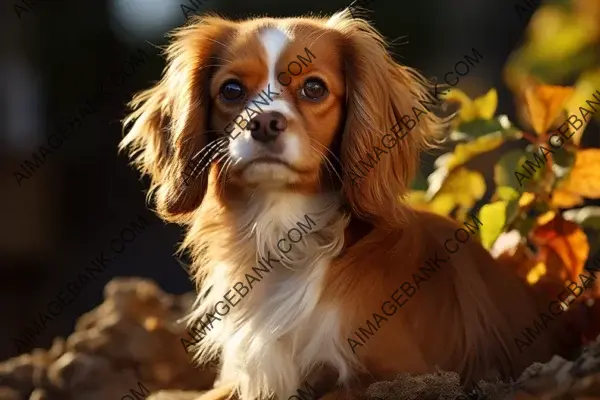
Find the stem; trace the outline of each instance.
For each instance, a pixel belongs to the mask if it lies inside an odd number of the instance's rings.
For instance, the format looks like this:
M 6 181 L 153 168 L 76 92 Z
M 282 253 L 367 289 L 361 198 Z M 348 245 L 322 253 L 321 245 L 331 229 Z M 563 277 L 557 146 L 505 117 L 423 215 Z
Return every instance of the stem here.
M 535 144 L 536 143 L 541 139 L 538 137 L 523 131 L 521 131 L 521 133 L 522 137 L 530 142 Z

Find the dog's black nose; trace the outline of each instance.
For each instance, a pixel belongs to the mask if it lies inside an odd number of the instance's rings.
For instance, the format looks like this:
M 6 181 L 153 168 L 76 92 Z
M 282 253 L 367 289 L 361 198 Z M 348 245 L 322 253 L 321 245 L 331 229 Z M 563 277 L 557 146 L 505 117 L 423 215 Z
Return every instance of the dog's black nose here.
M 281 113 L 274 111 L 260 113 L 250 121 L 249 128 L 252 137 L 256 140 L 265 143 L 273 140 L 277 138 L 277 136 L 287 128 L 287 119 Z

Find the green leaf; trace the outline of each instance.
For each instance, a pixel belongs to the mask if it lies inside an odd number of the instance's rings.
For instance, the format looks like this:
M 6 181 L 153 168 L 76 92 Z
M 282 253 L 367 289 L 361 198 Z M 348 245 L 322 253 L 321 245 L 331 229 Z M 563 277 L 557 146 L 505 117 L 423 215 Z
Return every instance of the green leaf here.
M 513 188 L 519 192 L 520 186 L 518 180 L 515 176 L 514 172 L 516 168 L 525 162 L 525 157 L 521 148 L 516 150 L 512 150 L 503 155 L 496 165 L 494 167 L 494 180 L 497 186 L 505 186 Z
M 492 133 L 497 132 L 502 130 L 503 128 L 499 121 L 496 119 L 489 120 L 477 119 L 472 121 L 463 123 L 460 126 L 460 131 L 465 133 L 472 137 L 480 137 Z

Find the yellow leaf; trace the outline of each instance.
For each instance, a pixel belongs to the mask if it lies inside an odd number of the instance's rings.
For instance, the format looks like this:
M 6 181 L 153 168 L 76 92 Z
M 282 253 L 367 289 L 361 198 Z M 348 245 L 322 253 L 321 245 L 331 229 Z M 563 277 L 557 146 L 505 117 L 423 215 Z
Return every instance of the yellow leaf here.
M 496 89 L 492 89 L 483 96 L 479 97 L 472 101 L 465 93 L 458 89 L 451 89 L 445 97 L 445 101 L 450 102 L 454 102 L 460 104 L 460 110 L 458 116 L 460 121 L 465 122 L 470 122 L 476 119 L 481 119 L 488 120 L 492 119 L 496 111 L 498 99 Z
M 528 283 L 531 285 L 535 284 L 540 278 L 546 274 L 547 270 L 546 265 L 542 262 L 538 262 L 528 273 L 526 278 Z
M 535 199 L 535 194 L 533 193 L 528 192 L 524 192 L 519 200 L 519 205 L 521 208 L 525 208 L 529 206 Z
M 575 91 L 572 97 L 566 102 L 565 107 L 568 115 L 577 115 L 583 122 L 583 125 L 578 129 L 575 132 L 570 139 L 575 145 L 579 146 L 583 134 L 587 125 L 594 117 L 599 118 L 600 114 L 592 108 L 595 107 L 587 105 L 587 101 L 594 102 L 598 101 L 592 96 L 600 85 L 600 68 L 582 73 L 575 86 Z M 583 113 L 580 111 L 580 107 L 584 108 L 592 114 Z M 586 114 L 581 118 L 582 114 Z
M 460 109 L 458 115 L 459 120 L 463 122 L 467 122 L 472 121 L 475 117 L 475 108 L 474 110 L 473 102 L 464 92 L 459 89 L 451 89 L 444 98 L 445 102 L 456 103 L 460 104 Z
M 584 197 L 593 198 L 600 198 L 600 149 L 585 149 L 577 152 L 574 164 L 567 178 L 561 186 L 561 189 Z
M 450 213 L 456 206 L 456 202 L 452 194 L 439 194 L 434 197 L 429 204 L 428 207 L 429 210 L 437 214 L 446 216 L 450 214 Z
M 457 145 L 452 154 L 452 156 L 446 164 L 447 169 L 450 171 L 455 167 L 463 164 L 478 155 L 495 149 L 505 143 L 502 134 L 488 134 L 466 143 L 462 143 Z
M 477 117 L 480 119 L 488 120 L 492 119 L 495 113 L 497 107 L 498 99 L 497 92 L 495 88 L 493 88 L 485 95 L 474 100 L 473 102 Z
M 455 207 L 472 208 L 476 202 L 482 197 L 485 192 L 486 188 L 484 177 L 478 172 L 469 170 L 463 167 L 451 171 L 436 194 L 431 201 L 431 207 L 440 210 L 446 210 L 450 211 Z
M 482 207 L 479 214 L 480 219 L 482 223 L 481 234 L 481 242 L 486 249 L 491 249 L 494 243 L 503 231 L 506 221 L 506 214 L 508 201 L 499 201 L 493 203 L 487 204 Z
M 498 186 L 496 190 L 496 193 L 499 199 L 506 201 L 516 200 L 519 199 L 519 194 L 514 188 L 507 186 Z
M 544 225 L 548 223 L 553 220 L 556 216 L 556 212 L 551 210 L 543 214 L 539 215 L 536 219 L 537 224 L 540 225 Z
M 525 87 L 524 98 L 529 121 L 535 132 L 540 135 L 548 131 L 553 122 L 557 119 L 567 99 L 573 95 L 574 89 L 569 87 L 546 85 L 533 85 Z
M 596 30 L 597 21 L 590 21 L 579 18 L 578 19 L 570 13 L 566 12 L 566 8 L 558 5 L 548 5 L 539 9 L 531 20 L 528 33 L 531 40 L 530 51 L 536 59 L 545 63 L 567 60 L 593 41 L 593 36 Z

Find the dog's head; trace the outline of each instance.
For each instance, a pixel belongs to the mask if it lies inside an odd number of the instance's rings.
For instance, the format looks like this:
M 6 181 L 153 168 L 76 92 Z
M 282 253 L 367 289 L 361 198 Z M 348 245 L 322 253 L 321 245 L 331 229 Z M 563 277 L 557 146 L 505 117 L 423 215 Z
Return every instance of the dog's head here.
M 406 191 L 418 163 L 419 151 L 431 142 L 440 123 L 432 113 L 426 112 L 422 102 L 433 103 L 421 76 L 411 69 L 396 63 L 388 53 L 384 39 L 364 20 L 353 19 L 347 10 L 326 19 L 316 18 L 254 19 L 236 22 L 216 17 L 198 18 L 175 32 L 166 53 L 168 64 L 160 81 L 153 87 L 137 95 L 130 104 L 134 110 L 124 123 L 133 125 L 120 146 L 127 149 L 142 172 L 151 176 L 158 211 L 167 220 L 177 220 L 198 209 L 209 186 L 218 194 L 228 187 L 243 192 L 268 191 L 314 193 L 337 190 L 355 215 L 372 222 L 391 223 L 400 220 L 399 199 Z

